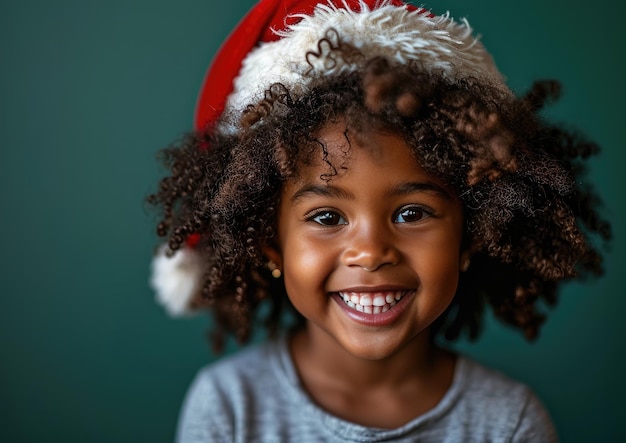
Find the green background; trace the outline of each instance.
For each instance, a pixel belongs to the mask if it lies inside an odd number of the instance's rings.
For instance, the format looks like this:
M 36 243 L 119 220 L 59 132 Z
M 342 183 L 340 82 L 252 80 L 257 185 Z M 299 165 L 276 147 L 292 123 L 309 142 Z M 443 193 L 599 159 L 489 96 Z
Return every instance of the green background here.
M 159 172 L 154 153 L 191 127 L 195 98 L 212 53 L 253 1 L 232 2 L 141 0 L 133 1 L 29 0 L 0 4 L 0 239 L 0 441 L 10 441 L 171 442 L 182 396 L 197 368 L 214 359 L 205 343 L 206 317 L 171 321 L 154 302 L 147 284 L 149 259 L 156 242 L 152 216 L 143 205 L 142 198 L 154 188 Z M 626 441 L 626 431 L 621 420 L 625 393 L 624 326 L 626 292 L 623 287 L 625 254 L 624 133 L 625 72 L 623 20 L 626 8 L 609 1 L 532 0 L 527 2 L 434 0 L 425 4 L 439 14 L 449 9 L 455 17 L 467 17 L 480 34 L 514 89 L 523 92 L 534 78 L 559 78 L 564 82 L 565 96 L 548 114 L 577 126 L 602 145 L 604 153 L 592 163 L 592 176 L 605 200 L 607 216 L 614 222 L 615 240 L 607 261 L 607 274 L 601 280 L 567 286 L 538 343 L 528 345 L 520 335 L 489 321 L 484 337 L 476 344 L 460 343 L 459 348 L 533 386 L 552 413 L 563 441 Z

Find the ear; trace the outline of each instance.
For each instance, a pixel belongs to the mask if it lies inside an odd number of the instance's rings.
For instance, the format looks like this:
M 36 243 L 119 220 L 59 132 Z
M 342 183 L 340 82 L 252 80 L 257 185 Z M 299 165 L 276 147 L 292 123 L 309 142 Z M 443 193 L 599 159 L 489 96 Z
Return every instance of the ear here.
M 278 268 L 278 269 L 282 270 L 282 254 L 277 246 L 273 244 L 269 245 L 262 246 L 262 251 L 266 258 L 275 264 Z
M 466 272 L 468 269 L 471 263 L 470 255 L 470 251 L 469 250 L 465 250 L 460 254 L 459 263 L 459 268 L 461 272 Z

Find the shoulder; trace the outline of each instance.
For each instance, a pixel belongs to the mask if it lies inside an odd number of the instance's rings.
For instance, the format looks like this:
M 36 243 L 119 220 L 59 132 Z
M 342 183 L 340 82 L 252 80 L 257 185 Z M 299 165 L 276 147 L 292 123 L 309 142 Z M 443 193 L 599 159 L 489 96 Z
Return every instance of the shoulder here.
M 263 403 L 275 398 L 276 386 L 278 379 L 273 368 L 277 363 L 279 350 L 277 343 L 270 342 L 260 345 L 252 346 L 218 361 L 201 369 L 193 380 L 185 398 L 179 419 L 177 441 L 191 442 L 202 441 L 228 441 L 246 423 L 237 423 L 237 418 L 248 416 Z
M 279 351 L 277 342 L 266 342 L 261 344 L 251 346 L 243 349 L 233 354 L 226 356 L 215 362 L 206 366 L 199 370 L 195 378 L 194 383 L 200 386 L 208 386 L 217 383 L 221 385 L 225 381 L 243 383 L 249 382 L 251 378 L 271 372 L 271 366 Z
M 507 436 L 512 442 L 523 441 L 556 442 L 557 438 L 553 424 L 547 411 L 533 391 L 526 385 L 514 380 L 495 370 L 491 369 L 464 357 L 459 357 L 459 363 L 462 367 L 462 392 L 456 407 L 457 411 L 471 418 L 474 429 L 492 436 L 497 435 Z
M 205 367 L 198 372 L 189 389 L 188 398 L 197 398 L 214 405 L 219 401 L 221 407 L 237 408 L 238 402 L 255 395 L 261 394 L 272 387 L 277 380 L 274 368 L 279 364 L 280 345 L 274 342 L 267 342 L 262 344 L 249 347 Z

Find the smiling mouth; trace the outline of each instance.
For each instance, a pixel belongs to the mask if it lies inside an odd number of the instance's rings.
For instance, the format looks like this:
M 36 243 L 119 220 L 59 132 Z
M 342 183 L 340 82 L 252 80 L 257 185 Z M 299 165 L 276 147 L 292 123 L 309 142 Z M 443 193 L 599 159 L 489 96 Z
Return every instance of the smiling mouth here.
M 349 307 L 363 313 L 370 314 L 379 314 L 387 312 L 392 308 L 404 297 L 411 291 L 403 290 L 405 291 L 392 291 L 370 292 L 338 292 L 338 294 Z

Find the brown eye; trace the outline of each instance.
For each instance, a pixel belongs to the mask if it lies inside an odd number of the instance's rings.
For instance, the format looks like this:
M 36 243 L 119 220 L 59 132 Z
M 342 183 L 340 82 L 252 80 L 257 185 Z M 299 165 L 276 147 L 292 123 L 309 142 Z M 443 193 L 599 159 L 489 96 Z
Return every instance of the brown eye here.
M 347 223 L 343 217 L 337 213 L 332 211 L 322 211 L 310 216 L 309 220 L 313 221 L 321 225 L 326 226 L 334 226 L 338 225 L 347 224 Z
M 409 207 L 404 207 L 397 212 L 394 218 L 394 223 L 409 223 L 418 222 L 431 214 L 424 208 L 420 206 L 407 206 Z

